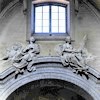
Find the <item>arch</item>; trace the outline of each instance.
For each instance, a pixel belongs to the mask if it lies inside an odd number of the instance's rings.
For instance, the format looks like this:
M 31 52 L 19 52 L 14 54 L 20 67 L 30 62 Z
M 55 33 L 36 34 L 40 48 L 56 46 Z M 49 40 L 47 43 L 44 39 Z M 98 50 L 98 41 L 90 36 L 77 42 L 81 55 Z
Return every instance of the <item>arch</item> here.
M 7 4 L 0 12 L 0 20 L 7 12 L 8 11 L 12 9 L 17 5 L 19 4 L 19 0 L 11 0 L 11 1 L 7 3 Z M 3 0 L 2 1 L 2 2 L 0 2 L 1 3 L 3 2 Z M 4 1 L 4 2 L 8 2 L 6 1 Z M 0 5 L 1 5 L 1 4 L 0 4 Z
M 29 40 L 30 36 L 34 36 L 37 40 L 49 40 L 47 39 L 53 40 L 57 39 L 61 40 L 65 39 L 65 36 L 68 36 L 66 35 L 71 34 L 70 29 L 71 28 L 70 25 L 71 27 L 70 23 L 71 25 L 70 20 L 71 22 L 70 17 L 70 3 L 72 3 L 68 0 L 34 0 L 36 1 L 32 0 L 27 0 L 27 12 L 28 10 L 27 15 L 28 15 L 27 18 L 28 22 L 27 20 L 27 40 Z M 37 5 L 41 5 L 41 4 L 45 5 L 48 4 L 46 5 L 50 4 L 54 4 L 54 3 L 58 5 L 62 5 L 66 6 L 66 10 L 65 8 L 66 12 L 66 17 L 67 15 L 66 20 L 67 20 L 65 25 L 66 27 L 65 28 L 66 32 L 60 32 L 64 34 L 61 34 L 57 32 L 47 32 L 49 31 L 45 32 L 40 31 L 38 35 L 34 33 L 38 33 L 39 32 L 35 32 L 35 21 L 36 23 L 35 18 L 36 18 L 35 15 L 35 6 Z M 50 18 L 51 20 L 51 16 L 49 16 L 49 20 L 51 23 Z M 51 29 L 49 26 L 49 30 L 48 28 L 46 29 L 50 31 Z M 55 34 L 53 33 L 58 33 L 59 35 Z M 50 34 L 45 34 L 45 33 L 49 33 Z M 59 36 L 60 34 L 62 36 Z
M 66 0 L 36 0 L 31 3 L 35 4 L 40 3 L 53 2 L 57 3 L 68 4 L 70 2 Z
M 46 96 L 49 98 L 50 95 L 48 97 L 48 94 L 51 94 L 53 96 L 58 100 L 57 98 L 62 97 L 60 98 L 64 98 L 64 100 L 65 100 L 70 97 L 69 96 L 69 95 L 71 96 L 69 100 L 71 99 L 72 100 L 71 98 L 74 98 L 76 94 L 76 98 L 79 100 L 93 100 L 93 98 L 85 91 L 79 87 L 72 83 L 61 80 L 55 79 L 43 79 L 39 80 L 31 82 L 28 83 L 23 86 L 20 87 L 13 92 L 7 99 L 7 100 L 11 100 L 13 98 L 21 97 L 21 96 L 23 97 L 18 100 L 23 99 L 27 100 L 27 98 L 30 98 L 30 100 L 33 98 L 37 100 L 36 98 L 39 98 L 39 96 L 45 97 Z M 80 99 L 77 98 L 79 95 Z M 30 94 L 32 95 L 29 95 Z
M 25 72 L 25 75 L 23 75 L 16 79 L 13 78 L 9 80 L 9 81 L 4 84 L 2 93 L 0 93 L 1 97 L 0 96 L 0 100 L 6 100 L 8 96 L 12 93 L 17 89 L 22 86 L 30 82 L 43 79 L 56 79 L 61 80 L 72 83 L 81 88 L 89 94 L 93 99 L 94 100 L 99 100 L 100 93 L 99 92 L 95 87 L 96 84 L 90 80 L 87 80 L 83 78 L 82 77 L 75 74 L 71 71 L 66 69 L 66 68 L 61 67 L 61 68 L 53 66 L 53 62 L 52 64 L 51 62 L 52 66 L 49 66 L 47 63 L 47 67 L 43 67 L 42 65 L 42 67 L 38 66 L 36 72 L 32 72 L 32 73 Z

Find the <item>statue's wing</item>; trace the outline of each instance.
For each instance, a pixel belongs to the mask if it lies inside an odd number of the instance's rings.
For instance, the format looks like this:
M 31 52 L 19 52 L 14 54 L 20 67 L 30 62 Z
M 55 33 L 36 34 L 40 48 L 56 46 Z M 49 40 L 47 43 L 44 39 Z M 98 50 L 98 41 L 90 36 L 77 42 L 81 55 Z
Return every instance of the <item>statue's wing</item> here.
M 80 44 L 79 50 L 81 50 L 85 49 L 85 47 L 87 39 L 87 35 L 86 34 L 83 38 L 81 43 Z
M 88 62 L 92 62 L 90 61 L 96 60 L 97 56 L 95 56 L 90 53 L 88 53 L 87 56 L 86 61 Z
M 37 43 L 35 49 L 36 49 L 36 53 L 40 53 L 40 47 Z
M 6 49 L 6 56 L 9 56 L 11 51 L 12 51 L 12 48 L 10 47 Z
M 57 54 L 57 55 L 61 56 L 62 55 L 63 45 L 61 44 L 57 44 L 59 45 L 56 45 L 55 49 L 54 49 Z
M 81 51 L 83 59 L 84 58 L 86 62 L 86 63 L 92 60 L 94 60 L 94 58 L 88 51 L 85 47 L 86 45 L 87 40 L 87 36 L 86 34 L 83 38 L 81 44 L 80 42 L 80 46 L 78 50 L 79 51 Z
M 22 49 L 22 45 L 20 43 L 16 43 L 14 44 L 9 48 L 7 50 L 7 56 L 8 54 L 9 58 L 13 58 L 14 57 L 18 54 L 19 54 L 19 51 L 20 53 Z M 16 49 L 15 50 L 15 48 L 16 48 Z

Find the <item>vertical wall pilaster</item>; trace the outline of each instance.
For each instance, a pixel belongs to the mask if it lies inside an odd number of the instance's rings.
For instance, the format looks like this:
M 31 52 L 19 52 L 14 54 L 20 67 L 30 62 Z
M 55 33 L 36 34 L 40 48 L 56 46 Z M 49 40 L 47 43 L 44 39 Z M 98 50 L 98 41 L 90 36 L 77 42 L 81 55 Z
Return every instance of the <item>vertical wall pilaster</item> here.
M 2 5 L 1 4 L 2 4 L 2 0 L 0 0 L 0 12 L 1 12 L 2 8 L 1 10 Z
M 27 5 L 27 10 L 26 21 L 27 19 L 26 24 L 27 29 L 26 32 L 27 32 L 26 35 L 26 40 L 30 40 L 29 39 L 32 33 L 31 30 L 31 11 L 32 1 L 30 0 L 28 0 L 26 1 Z
M 75 9 L 74 0 L 70 0 L 70 36 L 73 38 L 71 39 L 75 39 Z

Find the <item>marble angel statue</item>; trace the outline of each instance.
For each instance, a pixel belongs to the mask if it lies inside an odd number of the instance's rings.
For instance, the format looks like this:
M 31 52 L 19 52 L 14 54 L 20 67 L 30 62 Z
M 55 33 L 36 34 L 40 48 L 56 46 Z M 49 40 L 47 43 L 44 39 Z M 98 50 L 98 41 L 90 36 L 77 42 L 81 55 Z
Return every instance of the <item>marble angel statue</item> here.
M 24 72 L 24 69 L 23 68 L 27 67 L 27 71 L 32 72 L 30 71 L 34 71 L 37 69 L 34 67 L 30 66 L 30 62 L 32 62 L 36 60 L 37 56 L 40 52 L 39 45 L 35 43 L 35 41 L 34 37 L 31 37 L 29 41 L 29 43 L 26 47 L 26 48 L 22 50 L 23 51 L 18 54 L 20 55 L 16 55 L 18 56 L 14 59 L 13 66 L 15 66 L 17 69 L 15 73 L 17 74 L 21 72 Z
M 27 48 L 22 48 L 22 46 L 18 44 L 13 45 L 10 49 L 7 50 L 6 58 L 5 56 L 2 60 L 11 60 L 13 67 L 15 67 L 16 68 L 15 73 L 15 75 L 18 75 L 20 72 L 22 75 L 25 69 L 26 66 L 27 71 L 31 72 L 32 71 L 34 70 L 35 72 L 36 68 L 35 67 L 31 68 L 33 67 L 29 64 L 32 60 L 32 62 L 36 60 L 37 56 L 40 52 L 39 45 L 35 43 L 35 41 L 34 37 L 31 37 L 29 41 L 29 44 L 25 47 Z
M 66 37 L 65 43 L 61 45 L 61 44 L 56 47 L 56 50 L 61 59 L 61 61 L 63 65 L 64 66 L 69 67 L 69 66 L 74 69 L 74 72 L 77 73 L 84 73 L 86 76 L 88 73 L 88 67 L 87 62 L 92 58 L 94 58 L 90 55 L 92 54 L 89 54 L 85 48 L 86 39 L 87 37 L 86 36 L 84 37 L 82 42 L 79 48 L 77 49 L 73 48 L 72 43 L 72 41 L 70 37 L 68 37 L 70 36 Z
M 21 51 L 22 49 L 22 45 L 18 43 L 13 44 L 10 48 L 9 47 L 6 51 L 6 56 L 0 60 L 12 61 L 13 63 L 13 61 L 16 57 Z

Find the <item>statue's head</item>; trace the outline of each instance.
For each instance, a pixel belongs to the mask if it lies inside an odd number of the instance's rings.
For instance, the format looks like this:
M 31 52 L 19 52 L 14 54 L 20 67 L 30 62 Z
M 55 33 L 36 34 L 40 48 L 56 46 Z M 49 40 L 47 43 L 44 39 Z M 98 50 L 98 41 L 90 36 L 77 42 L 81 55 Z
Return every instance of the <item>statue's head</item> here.
M 34 37 L 32 37 L 29 39 L 31 40 L 29 41 L 34 43 L 36 41 Z
M 22 48 L 22 45 L 18 43 L 14 43 L 16 44 L 13 44 L 12 49 L 14 49 L 16 51 Z
M 71 43 L 71 37 L 69 36 L 67 36 L 65 40 L 67 44 L 68 43 Z

